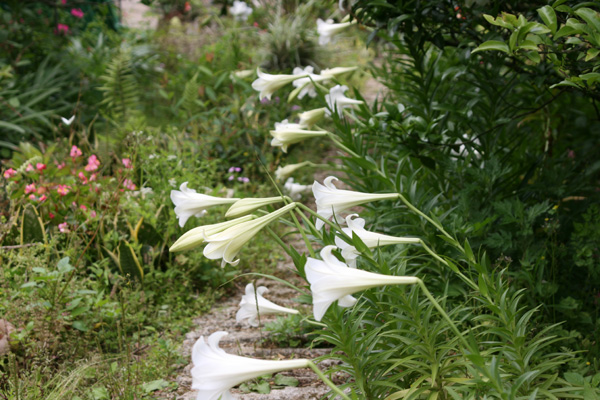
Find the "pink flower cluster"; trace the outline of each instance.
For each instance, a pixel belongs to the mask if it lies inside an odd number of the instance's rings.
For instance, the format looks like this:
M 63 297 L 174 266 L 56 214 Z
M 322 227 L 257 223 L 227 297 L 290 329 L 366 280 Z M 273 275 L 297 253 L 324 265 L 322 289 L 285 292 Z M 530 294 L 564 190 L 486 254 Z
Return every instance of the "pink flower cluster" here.
M 232 181 L 236 179 L 236 177 L 233 175 L 240 172 L 243 170 L 239 167 L 233 167 L 233 166 L 229 168 L 228 171 L 231 174 L 228 178 L 229 181 Z M 251 180 L 250 179 L 246 177 L 237 177 L 237 179 L 238 182 L 247 183 Z
M 71 9 L 71 14 L 75 17 L 80 19 L 84 17 L 84 12 L 79 8 L 75 8 Z

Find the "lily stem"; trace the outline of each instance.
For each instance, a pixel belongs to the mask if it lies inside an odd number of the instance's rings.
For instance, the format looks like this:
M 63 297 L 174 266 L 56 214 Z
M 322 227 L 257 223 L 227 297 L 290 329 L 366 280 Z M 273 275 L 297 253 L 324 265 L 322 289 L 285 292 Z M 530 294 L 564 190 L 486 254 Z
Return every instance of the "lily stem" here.
M 343 144 L 342 144 L 337 135 L 334 134 L 330 132 L 327 132 L 327 136 L 333 141 L 335 145 L 341 149 L 354 157 L 359 158 L 361 157 L 356 153 Z
M 465 348 L 469 349 L 470 347 L 468 343 L 462 334 L 444 310 L 435 299 L 429 291 L 422 280 L 418 279 L 417 283 L 427 298 L 431 301 L 435 308 L 439 311 L 442 316 L 449 324 L 452 329 L 465 347 Z
M 306 246 L 312 258 L 315 258 L 315 254 L 311 244 L 307 236 L 305 231 L 302 227 L 294 212 L 294 210 L 290 210 L 290 212 L 289 212 L 293 219 L 295 224 L 297 227 L 302 236 Z M 298 204 L 300 203 L 295 203 Z
M 401 194 L 399 193 L 398 195 L 401 201 L 411 210 L 424 218 L 433 225 L 443 234 L 454 242 L 456 242 L 456 240 L 450 234 L 446 232 L 442 226 L 413 205 Z
M 347 400 L 352 400 L 347 395 L 330 380 L 325 375 L 312 361 L 308 361 L 308 365 L 319 377 L 322 381 L 326 384 L 336 393 L 344 399 Z
M 449 266 L 448 262 L 447 262 L 443 259 L 430 248 L 425 244 L 423 240 L 420 240 L 420 243 L 423 248 L 433 257 L 440 262 L 446 266 Z M 478 286 L 469 278 L 459 271 L 453 271 L 456 273 L 460 276 L 460 278 L 475 290 L 478 290 Z

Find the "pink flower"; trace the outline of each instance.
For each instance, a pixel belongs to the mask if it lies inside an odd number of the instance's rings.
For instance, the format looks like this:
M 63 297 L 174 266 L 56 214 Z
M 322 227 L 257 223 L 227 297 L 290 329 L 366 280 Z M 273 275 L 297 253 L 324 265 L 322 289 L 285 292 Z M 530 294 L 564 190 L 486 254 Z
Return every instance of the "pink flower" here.
M 36 169 L 40 172 L 46 169 L 47 168 L 46 164 L 41 163 L 37 163 L 36 165 Z
M 68 0 L 61 0 L 61 4 L 64 5 L 66 5 L 67 1 Z
M 79 172 L 78 176 L 82 181 L 85 185 L 86 184 L 88 183 L 88 179 L 83 172 Z
M 30 164 L 26 167 L 25 171 L 28 172 L 34 171 L 34 168 L 32 164 Z
M 67 34 L 69 31 L 69 26 L 65 24 L 60 24 L 60 22 L 57 26 L 57 31 L 59 34 L 62 33 Z
M 42 202 L 46 200 L 47 198 L 47 196 L 46 195 L 42 195 L 39 199 L 39 202 Z
M 51 212 L 49 212 L 49 217 L 50 219 L 54 219 L 55 215 Z
M 100 165 L 100 163 L 96 156 L 97 155 L 91 155 L 88 159 L 88 164 L 85 168 L 86 171 L 92 171 L 97 170 Z
M 34 183 L 33 183 L 26 185 L 25 190 L 25 194 L 28 194 L 36 191 L 36 188 Z
M 96 173 L 92 173 L 89 179 L 90 183 L 91 181 L 95 181 L 97 179 L 97 175 Z
M 63 233 L 68 233 L 70 232 L 68 223 L 66 222 L 64 222 L 58 225 L 58 227 L 60 232 Z
M 57 192 L 62 196 L 64 196 L 68 194 L 71 188 L 70 186 L 66 185 L 58 185 Z
M 33 201 L 37 201 L 38 199 L 34 194 L 30 194 L 29 197 L 29 199 Z
M 88 208 L 84 205 L 80 205 L 79 208 L 84 211 L 88 210 L 86 209 Z
M 191 11 L 192 8 L 190 2 L 188 1 L 186 1 L 184 5 L 184 12 L 186 12 L 186 13 L 190 11 Z
M 64 168 L 66 164 L 64 163 L 66 162 L 56 163 L 55 161 L 57 169 L 60 170 Z
M 90 213 L 90 218 L 95 218 L 97 215 L 95 211 L 93 209 Z
M 73 158 L 74 158 L 78 157 L 82 155 L 82 152 L 77 146 L 73 145 L 70 152 L 70 156 Z
M 134 190 L 136 189 L 136 185 L 129 179 L 125 179 L 123 183 L 123 186 L 128 189 L 130 190 Z
M 84 13 L 81 9 L 77 9 L 73 8 L 72 10 L 71 8 L 71 14 L 75 17 L 80 19 L 84 17 Z
M 130 159 L 128 158 L 124 158 L 123 157 L 122 162 L 125 168 L 131 169 L 132 167 L 132 163 Z
M 15 176 L 17 173 L 17 171 L 12 168 L 10 168 L 6 170 L 3 175 L 4 177 L 4 178 L 8 179 Z

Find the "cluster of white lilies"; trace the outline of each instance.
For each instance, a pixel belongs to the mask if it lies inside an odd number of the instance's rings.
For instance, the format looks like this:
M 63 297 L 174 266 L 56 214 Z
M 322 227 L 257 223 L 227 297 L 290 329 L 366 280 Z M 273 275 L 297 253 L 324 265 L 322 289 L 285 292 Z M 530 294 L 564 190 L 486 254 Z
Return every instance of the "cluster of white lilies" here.
M 419 278 L 410 276 L 389 276 L 357 269 L 357 258 L 361 254 L 352 244 L 356 237 L 369 248 L 397 244 L 424 244 L 420 239 L 390 236 L 365 230 L 365 221 L 356 214 L 349 215 L 344 219 L 342 215 L 353 207 L 375 201 L 395 201 L 404 198 L 396 193 L 364 193 L 340 189 L 334 185 L 335 177 L 329 176 L 322 184 L 315 181 L 311 188 L 318 208 L 316 212 L 297 201 L 299 193 L 308 187 L 287 181 L 291 195 L 265 198 L 222 198 L 200 193 L 187 187 L 187 181 L 171 193 L 176 215 L 182 228 L 191 216 L 202 217 L 208 208 L 220 205 L 230 206 L 224 216 L 231 219 L 220 223 L 196 227 L 183 234 L 169 249 L 173 252 L 188 250 L 204 245 L 203 255 L 210 259 L 222 260 L 222 266 L 239 264 L 238 253 L 257 233 L 276 221 L 289 217 L 301 232 L 300 220 L 313 231 L 322 231 L 327 224 L 336 235 L 336 246 L 328 245 L 320 250 L 320 259 L 308 257 L 303 271 L 310 286 L 313 302 L 313 318 L 320 322 L 335 301 L 341 307 L 352 307 L 358 300 L 351 295 L 370 288 L 387 285 L 422 284 Z M 310 360 L 300 359 L 284 361 L 260 360 L 229 354 L 219 348 L 219 340 L 228 333 L 219 331 L 209 336 L 208 340 L 199 339 L 193 349 L 192 388 L 198 390 L 198 400 L 234 399 L 229 391 L 233 387 L 250 379 L 280 371 L 301 368 L 310 368 L 326 382 L 339 397 L 349 400 L 348 396 L 331 382 Z M 286 120 L 274 125 L 272 145 L 281 147 L 285 153 L 290 145 L 312 137 L 334 135 L 324 130 L 309 130 L 321 119 L 336 112 L 343 119 L 345 109 L 363 102 L 344 96 L 347 87 L 337 85 L 330 89 L 325 97 L 326 107 L 301 113 L 299 123 L 291 123 Z M 353 71 L 357 68 L 329 68 L 314 75 L 312 67 L 294 69 L 294 75 L 271 75 L 258 70 L 258 78 L 251 87 L 260 92 L 259 99 L 270 98 L 275 91 L 291 83 L 295 88 L 289 97 L 317 96 L 317 89 L 328 90 L 321 85 L 328 83 L 339 75 Z M 236 318 L 239 323 L 247 319 L 251 326 L 258 326 L 257 319 L 259 315 L 276 314 L 297 314 L 301 311 L 278 305 L 264 298 L 267 287 L 256 287 L 251 283 L 246 286 Z M 313 164 L 306 162 L 278 168 L 275 174 L 277 179 L 283 180 L 300 168 Z M 279 208 L 270 213 L 262 209 L 267 206 L 274 207 L 279 204 Z M 319 31 L 322 38 L 324 30 L 325 22 L 319 21 Z M 342 262 L 333 252 L 337 249 L 341 250 Z M 352 23 L 347 23 L 338 29 L 346 29 Z M 347 227 L 339 228 L 345 222 Z

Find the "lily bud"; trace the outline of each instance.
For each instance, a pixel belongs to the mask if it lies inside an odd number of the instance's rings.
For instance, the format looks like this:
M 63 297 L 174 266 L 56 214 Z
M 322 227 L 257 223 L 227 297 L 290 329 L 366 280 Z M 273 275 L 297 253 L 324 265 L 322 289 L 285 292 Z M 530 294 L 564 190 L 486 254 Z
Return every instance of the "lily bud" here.
M 250 213 L 255 210 L 266 205 L 277 203 L 283 201 L 283 197 L 271 197 L 267 198 L 245 198 L 238 201 L 231 206 L 228 210 L 225 215 L 227 217 L 236 217 Z
M 299 125 L 304 128 L 309 128 L 321 120 L 326 114 L 327 108 L 323 107 L 324 108 L 320 108 L 303 112 L 303 113 L 299 114 L 300 122 L 299 120 Z
M 181 236 L 169 249 L 170 252 L 176 252 L 188 250 L 199 246 L 205 242 L 206 237 L 213 235 L 240 223 L 252 220 L 255 216 L 249 215 L 229 221 L 215 224 L 200 226 L 192 229 Z

